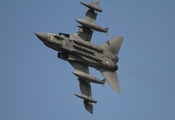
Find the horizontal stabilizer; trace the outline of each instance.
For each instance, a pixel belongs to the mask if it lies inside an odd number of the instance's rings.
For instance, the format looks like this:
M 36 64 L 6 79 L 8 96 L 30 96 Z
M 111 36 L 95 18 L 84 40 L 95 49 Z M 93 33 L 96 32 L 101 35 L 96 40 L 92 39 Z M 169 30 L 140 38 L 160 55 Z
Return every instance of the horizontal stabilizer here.
M 101 47 L 104 49 L 105 49 L 113 53 L 114 54 L 118 55 L 120 49 L 123 39 L 123 37 L 122 36 L 118 36 L 116 37 L 115 37 L 111 39 L 105 43 L 100 46 Z
M 120 93 L 120 89 L 118 79 L 117 73 L 112 71 L 104 70 L 106 69 L 99 69 L 101 68 L 97 69 L 101 72 L 104 77 L 108 82 L 110 85 L 115 91 Z
M 90 102 L 97 103 L 97 101 L 93 99 L 92 98 L 87 96 L 87 95 L 82 94 L 82 95 L 75 94 L 75 96 L 76 96 L 82 99 L 86 100 Z

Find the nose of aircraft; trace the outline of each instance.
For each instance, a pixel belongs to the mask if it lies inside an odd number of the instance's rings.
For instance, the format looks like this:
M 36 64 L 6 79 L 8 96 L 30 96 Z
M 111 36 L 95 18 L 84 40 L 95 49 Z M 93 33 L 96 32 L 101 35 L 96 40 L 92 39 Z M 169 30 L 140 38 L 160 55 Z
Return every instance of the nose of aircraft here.
M 42 41 L 45 42 L 48 38 L 48 34 L 43 32 L 39 32 L 37 33 L 34 34 Z

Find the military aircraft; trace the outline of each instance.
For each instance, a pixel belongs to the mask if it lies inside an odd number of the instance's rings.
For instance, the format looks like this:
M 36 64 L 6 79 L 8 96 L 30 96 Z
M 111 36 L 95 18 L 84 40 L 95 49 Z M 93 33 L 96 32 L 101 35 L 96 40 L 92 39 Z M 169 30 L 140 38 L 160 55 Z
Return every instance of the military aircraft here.
M 35 33 L 36 36 L 48 47 L 57 51 L 58 51 L 58 58 L 69 62 L 74 68 L 75 69 L 73 73 L 77 78 L 79 82 L 79 86 L 81 91 L 81 94 L 76 94 L 74 95 L 82 99 L 83 99 L 84 105 L 86 110 L 92 114 L 93 112 L 93 107 L 92 103 L 97 103 L 97 101 L 92 98 L 91 86 L 91 82 L 104 85 L 106 80 L 116 92 L 120 92 L 120 90 L 117 73 L 115 72 L 118 68 L 119 67 L 115 64 L 117 63 L 119 59 L 117 56 L 119 52 L 121 44 L 122 44 L 123 38 L 122 36 L 118 36 L 111 39 L 105 43 L 100 46 L 91 43 L 91 38 L 94 31 L 93 30 L 101 32 L 108 33 L 108 27 L 104 28 L 96 24 L 96 19 L 98 12 L 102 12 L 102 11 L 99 7 L 99 1 L 93 1 L 89 4 L 88 4 L 81 2 L 80 3 L 88 8 L 88 9 L 84 17 L 84 19 L 76 19 L 76 20 L 79 24 L 77 33 L 73 34 L 59 33 L 59 34 L 40 32 Z M 89 74 L 89 68 L 87 67 L 92 67 L 96 69 L 101 72 L 105 79 L 101 80 Z

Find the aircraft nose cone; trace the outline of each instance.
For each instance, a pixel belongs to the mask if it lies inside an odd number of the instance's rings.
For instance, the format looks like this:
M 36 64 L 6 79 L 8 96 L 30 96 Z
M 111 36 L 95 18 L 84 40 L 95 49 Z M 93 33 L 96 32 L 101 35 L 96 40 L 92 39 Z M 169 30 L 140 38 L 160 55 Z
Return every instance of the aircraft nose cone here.
M 35 34 L 41 41 L 45 42 L 48 38 L 48 34 L 43 32 L 38 32 L 40 33 L 35 33 Z

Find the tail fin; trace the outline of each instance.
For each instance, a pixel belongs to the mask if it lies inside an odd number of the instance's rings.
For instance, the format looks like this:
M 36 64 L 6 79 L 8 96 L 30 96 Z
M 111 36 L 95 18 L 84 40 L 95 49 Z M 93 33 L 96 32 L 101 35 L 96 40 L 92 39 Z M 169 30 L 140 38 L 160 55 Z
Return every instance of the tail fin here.
M 122 36 L 118 36 L 116 37 L 115 37 L 111 39 L 105 43 L 100 46 L 101 47 L 105 49 L 106 49 L 114 54 L 118 54 L 123 40 L 123 37 Z
M 103 30 L 105 30 L 105 34 L 108 35 L 108 32 L 109 28 L 107 27 Z
M 120 89 L 118 79 L 117 73 L 112 71 L 110 71 L 103 69 L 99 68 L 98 70 L 101 72 L 104 77 L 108 82 L 113 89 L 117 92 L 120 93 Z

